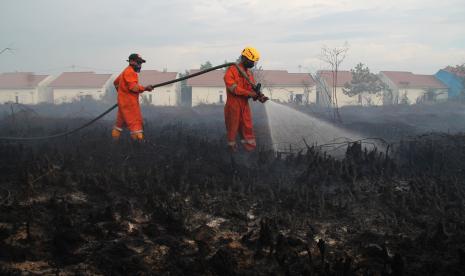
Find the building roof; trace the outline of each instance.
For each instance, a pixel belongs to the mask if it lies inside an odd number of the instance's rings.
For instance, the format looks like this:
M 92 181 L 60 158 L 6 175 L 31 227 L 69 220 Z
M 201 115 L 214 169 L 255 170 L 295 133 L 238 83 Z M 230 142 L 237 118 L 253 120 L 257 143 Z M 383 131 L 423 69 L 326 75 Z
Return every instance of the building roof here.
M 337 82 L 336 87 L 344 87 L 346 83 L 350 83 L 352 80 L 352 72 L 348 71 L 341 70 L 337 72 Z M 332 86 L 333 82 L 333 72 L 328 70 L 322 70 L 317 72 L 317 75 L 323 79 L 326 83 L 327 85 Z
M 143 85 L 150 85 L 157 84 L 175 79 L 176 79 L 177 75 L 177 72 L 163 72 L 156 70 L 142 70 L 139 75 L 139 82 Z
M 388 78 L 399 88 L 432 88 L 443 89 L 448 87 L 433 75 L 424 75 L 414 74 L 410 72 L 398 71 L 381 71 L 380 73 L 384 74 Z
M 457 67 L 448 66 L 442 70 L 449 72 L 459 77 L 464 78 L 465 78 L 465 66 L 463 65 L 461 66 L 455 66 Z
M 93 72 L 64 72 L 58 76 L 58 77 L 49 84 L 49 87 L 56 88 L 100 88 L 104 86 L 106 82 L 111 78 L 111 74 L 97 74 Z
M 263 85 L 268 86 L 314 86 L 315 82 L 313 78 L 310 74 L 306 73 L 290 73 L 285 70 L 264 70 L 256 72 L 255 77 L 258 82 L 263 82 Z
M 261 82 L 263 86 L 300 86 L 304 85 L 313 86 L 315 83 L 314 79 L 312 78 L 310 74 L 302 73 L 290 73 L 285 70 L 264 70 L 260 71 L 255 71 L 254 76 L 257 82 Z M 223 79 L 225 71 L 221 70 L 216 70 L 187 80 L 187 85 L 195 87 L 222 87 L 225 85 Z M 191 74 L 197 72 L 201 70 L 195 69 L 197 70 L 190 70 L 189 73 Z
M 4 73 L 0 74 L 0 89 L 28 89 L 37 87 L 41 81 L 48 77 L 48 75 L 36 75 L 30 72 L 13 72 L 11 73 Z

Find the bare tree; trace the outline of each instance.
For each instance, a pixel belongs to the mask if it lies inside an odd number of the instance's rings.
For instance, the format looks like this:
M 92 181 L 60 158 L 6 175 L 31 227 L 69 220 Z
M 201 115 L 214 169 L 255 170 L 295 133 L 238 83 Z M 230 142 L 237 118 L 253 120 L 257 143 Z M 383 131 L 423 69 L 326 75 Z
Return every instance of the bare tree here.
M 321 55 L 320 59 L 329 65 L 332 75 L 332 89 L 331 93 L 330 102 L 333 108 L 333 114 L 334 120 L 341 122 L 341 118 L 339 112 L 337 97 L 337 83 L 338 71 L 341 64 L 344 60 L 347 54 L 349 48 L 347 42 L 341 47 L 329 48 L 325 46 L 322 48 Z
M 310 103 L 310 98 L 309 100 L 310 94 L 311 86 L 309 82 L 305 81 L 302 81 L 302 86 L 304 87 L 303 102 L 305 105 L 309 105 Z

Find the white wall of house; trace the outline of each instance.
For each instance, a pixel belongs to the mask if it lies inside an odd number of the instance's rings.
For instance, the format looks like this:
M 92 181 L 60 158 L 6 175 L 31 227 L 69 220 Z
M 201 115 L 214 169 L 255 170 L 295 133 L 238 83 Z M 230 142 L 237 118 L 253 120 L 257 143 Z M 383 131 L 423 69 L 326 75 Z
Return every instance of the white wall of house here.
M 180 104 L 180 85 L 177 83 L 170 85 L 156 88 L 150 92 L 146 91 L 141 95 L 140 100 L 141 104 L 146 104 L 158 106 L 176 106 Z
M 330 99 L 333 95 L 333 91 L 332 87 L 328 86 L 324 81 L 320 81 L 322 82 L 318 84 L 320 86 L 317 88 L 318 98 L 317 104 L 321 105 L 322 106 L 332 106 Z M 338 107 L 358 105 L 361 105 L 359 96 L 355 96 L 351 97 L 343 93 L 343 87 L 337 87 L 336 90 L 336 94 Z
M 289 86 L 285 87 L 275 86 L 271 86 L 263 88 L 262 92 L 272 100 L 285 103 L 294 102 L 300 98 L 302 103 L 316 103 L 316 91 L 315 86 L 308 87 L 298 86 Z
M 202 104 L 224 104 L 226 101 L 226 90 L 224 86 L 220 87 L 192 87 L 192 106 L 196 106 Z
M 53 88 L 53 101 L 55 104 L 68 103 L 88 98 L 91 98 L 95 100 L 101 100 L 105 93 L 105 87 L 99 88 Z
M 0 103 L 10 103 L 31 104 L 37 104 L 41 102 L 51 102 L 51 95 L 50 91 L 47 86 L 53 78 L 50 76 L 40 82 L 37 87 L 33 88 L 19 89 L 0 89 Z
M 262 92 L 268 97 L 273 100 L 286 103 L 293 102 L 296 97 L 302 97 L 302 101 L 304 104 L 308 96 L 308 103 L 316 103 L 316 91 L 315 86 L 309 87 L 308 88 L 304 87 L 293 86 L 285 87 L 267 87 L 262 89 Z M 192 87 L 192 106 L 196 106 L 200 104 L 225 104 L 227 96 L 226 90 L 224 86 L 219 87 Z
M 113 86 L 113 82 L 114 78 L 109 78 L 102 87 L 96 88 L 51 88 L 52 93 L 53 97 L 53 103 L 58 104 L 64 103 L 68 103 L 85 99 L 102 100 L 108 89 L 110 89 L 110 85 Z
M 396 93 L 399 95 L 398 99 L 398 103 L 406 103 L 411 105 L 427 101 L 425 98 L 427 88 L 398 88 L 400 89 L 396 89 Z M 447 89 L 435 89 L 436 97 L 436 101 L 446 101 L 448 97 L 448 93 Z
M 391 91 L 392 96 L 388 96 L 384 97 L 384 104 L 399 104 L 404 102 L 410 104 L 410 105 L 415 104 L 420 102 L 424 99 L 426 92 L 427 88 L 414 88 L 416 87 L 399 88 L 384 74 L 380 72 L 379 76 L 382 82 L 388 85 L 392 92 Z M 445 89 L 435 89 L 437 94 L 436 101 L 444 101 L 448 99 L 448 92 L 447 88 Z
M 37 104 L 38 102 L 38 92 L 37 88 L 32 88 L 34 89 L 0 89 L 0 103 L 9 103 L 30 104 Z
M 361 105 L 360 100 L 358 96 L 349 96 L 343 93 L 343 87 L 338 87 L 336 88 L 337 102 L 339 107 L 348 106 Z
M 336 89 L 336 94 L 338 107 L 359 105 L 366 106 L 379 106 L 383 105 L 384 96 L 383 93 L 372 94 L 366 93 L 362 93 L 359 95 L 352 96 L 346 95 L 343 91 L 343 87 L 338 86 Z M 324 106 L 331 106 L 329 99 L 329 95 L 333 96 L 332 95 L 332 88 L 323 81 L 322 81 L 317 89 L 318 97 L 318 104 Z

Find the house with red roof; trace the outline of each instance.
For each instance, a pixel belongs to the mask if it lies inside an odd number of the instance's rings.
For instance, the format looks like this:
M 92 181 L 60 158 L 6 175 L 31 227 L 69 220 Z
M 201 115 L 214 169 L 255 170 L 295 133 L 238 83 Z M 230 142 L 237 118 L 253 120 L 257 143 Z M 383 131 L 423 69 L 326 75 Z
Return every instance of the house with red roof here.
M 141 94 L 140 98 L 141 104 L 145 104 L 159 106 L 176 106 L 180 104 L 180 83 L 178 82 L 169 85 L 155 88 L 152 92 L 146 91 Z M 164 72 L 156 70 L 142 70 L 139 74 L 139 82 L 144 86 L 162 83 L 168 81 L 172 80 L 177 78 L 178 72 Z
M 225 71 L 223 70 L 215 70 L 198 76 L 187 80 L 186 85 L 190 88 L 191 100 L 191 105 L 195 106 L 203 104 L 224 104 L 226 100 L 226 92 L 225 85 L 223 80 Z M 189 70 L 189 74 L 191 74 L 201 71 L 198 69 Z
M 429 75 L 413 74 L 412 72 L 396 71 L 381 71 L 379 74 L 381 80 L 387 84 L 392 91 L 390 96 L 385 98 L 385 104 L 413 104 L 438 101 L 444 101 L 448 99 L 448 87 L 433 75 Z
M 0 74 L 0 103 L 8 103 L 31 104 L 37 104 L 41 102 L 48 102 L 52 100 L 51 94 L 47 87 L 48 83 L 52 80 L 52 77 L 48 75 L 39 75 L 29 72 L 14 72 L 10 73 L 4 73 Z
M 284 70 L 255 70 L 254 75 L 256 82 L 262 83 L 262 92 L 272 100 L 283 102 L 310 103 L 314 103 L 316 100 L 315 83 L 311 75 L 302 73 L 290 73 Z M 203 104 L 223 104 L 226 100 L 226 92 L 225 85 L 223 80 L 225 71 L 221 70 L 216 70 L 187 80 L 187 86 L 191 88 L 191 92 L 192 106 Z M 190 70 L 190 74 L 200 71 L 198 70 Z
M 48 85 L 52 92 L 54 104 L 68 103 L 85 99 L 101 100 L 112 84 L 113 79 L 111 74 L 97 74 L 93 72 L 65 72 L 61 74 Z
M 285 70 L 257 70 L 254 75 L 257 83 L 258 82 L 262 83 L 263 93 L 268 97 L 273 100 L 286 103 L 311 104 L 316 103 L 316 90 L 315 81 L 311 75 L 307 73 L 290 73 Z
M 345 94 L 343 90 L 346 84 L 350 84 L 352 80 L 352 72 L 341 70 L 336 73 L 328 70 L 317 71 L 316 77 L 317 83 L 317 104 L 324 106 L 334 106 L 335 101 L 338 107 L 358 105 L 368 106 L 379 105 L 383 105 L 383 95 L 379 93 L 375 94 L 363 93 L 359 95 L 351 96 Z

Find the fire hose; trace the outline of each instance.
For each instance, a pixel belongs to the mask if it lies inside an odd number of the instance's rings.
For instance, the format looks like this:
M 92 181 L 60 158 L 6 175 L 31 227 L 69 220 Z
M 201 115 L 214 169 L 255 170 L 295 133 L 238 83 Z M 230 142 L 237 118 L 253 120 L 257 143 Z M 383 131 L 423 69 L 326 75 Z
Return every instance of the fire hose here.
M 239 67 L 237 63 L 226 63 L 221 65 L 220 65 L 203 70 L 195 73 L 172 80 L 152 85 L 151 86 L 155 88 L 167 85 L 178 82 L 201 75 L 215 70 L 220 69 L 225 67 L 234 66 L 238 69 L 239 73 L 252 85 L 254 91 L 256 92 L 257 96 L 252 99 L 257 100 L 263 103 L 269 99 L 263 95 L 264 94 L 260 91 L 261 87 L 261 84 L 254 85 L 251 81 L 245 72 Z M 51 139 L 66 136 L 77 132 L 91 125 L 115 109 L 119 105 L 115 104 L 109 108 L 105 111 L 96 117 L 82 125 L 78 127 L 71 130 L 65 132 L 52 135 L 43 136 L 35 137 L 0 137 L 0 141 L 27 141 L 40 140 Z

